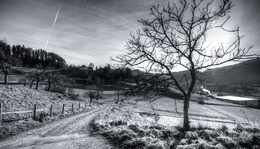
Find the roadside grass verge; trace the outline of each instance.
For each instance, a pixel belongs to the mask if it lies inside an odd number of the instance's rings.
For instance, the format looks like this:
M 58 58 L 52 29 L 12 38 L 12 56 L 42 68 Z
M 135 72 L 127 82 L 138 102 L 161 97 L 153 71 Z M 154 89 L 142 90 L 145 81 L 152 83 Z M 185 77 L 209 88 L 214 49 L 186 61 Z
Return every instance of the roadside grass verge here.
M 223 124 L 220 128 L 212 128 L 201 125 L 192 125 L 190 131 L 183 131 L 180 126 L 166 126 L 148 122 L 139 114 L 128 111 L 124 111 L 119 108 L 113 106 L 108 110 L 100 114 L 93 120 L 91 124 L 93 129 L 92 132 L 94 134 L 98 134 L 104 136 L 116 148 L 139 148 L 150 149 L 157 148 L 155 149 L 173 148 L 182 149 L 199 148 L 203 149 L 204 148 L 220 149 L 225 148 L 244 148 L 253 149 L 260 148 L 260 129 L 252 127 L 245 127 L 238 125 L 232 129 Z
M 23 120 L 22 120 L 14 122 L 2 123 L 2 125 L 0 127 L 0 140 L 2 140 L 8 138 L 8 137 L 16 135 L 22 132 L 27 131 L 31 129 L 38 128 L 44 125 L 44 123 L 40 123 L 42 122 L 32 120 L 32 118 L 29 119 Z

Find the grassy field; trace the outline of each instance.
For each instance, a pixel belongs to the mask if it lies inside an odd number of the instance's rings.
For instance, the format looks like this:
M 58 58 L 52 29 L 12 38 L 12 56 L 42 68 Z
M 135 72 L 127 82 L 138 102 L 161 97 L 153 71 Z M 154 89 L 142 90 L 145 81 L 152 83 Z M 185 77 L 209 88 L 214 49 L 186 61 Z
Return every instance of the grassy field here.
M 210 122 L 222 122 L 230 124 L 244 123 L 248 123 L 248 119 L 249 119 L 251 123 L 254 119 L 255 126 L 259 126 L 258 120 L 260 112 L 260 110 L 258 109 L 247 108 L 247 107 L 226 102 L 220 101 L 210 98 L 206 98 L 204 105 L 199 104 L 195 101 L 191 101 L 189 110 L 190 118 L 195 121 L 199 121 L 210 124 Z M 124 107 L 124 109 L 135 111 L 141 113 L 148 113 L 152 114 L 156 113 L 160 115 L 161 117 L 170 121 L 171 118 L 177 118 L 182 119 L 183 115 L 182 116 L 183 106 L 183 100 L 176 100 L 166 97 L 162 97 L 164 98 L 159 99 L 154 102 L 150 103 L 146 101 L 142 101 L 138 102 L 134 105 L 132 104 L 135 102 Z M 166 121 L 160 123 L 172 124 Z M 130 99 L 128 102 L 131 103 Z M 211 105 L 214 103 L 216 105 Z M 247 118 L 245 118 L 245 114 L 246 116 Z
M 179 100 L 175 100 L 167 97 L 163 97 L 151 103 L 144 101 L 135 102 L 136 98 L 131 98 L 120 103 L 118 105 L 114 104 L 109 110 L 104 112 L 94 119 L 92 125 L 94 134 L 99 134 L 105 137 L 117 148 L 182 148 L 186 149 L 191 148 L 259 148 L 260 146 L 260 123 L 255 121 L 259 115 L 260 110 L 250 108 L 205 97 L 204 96 L 205 102 L 203 105 L 199 104 L 194 100 L 190 102 L 190 121 L 191 129 L 188 131 L 182 131 L 182 119 L 183 101 Z M 244 111 L 250 121 L 245 120 L 242 110 Z M 195 99 L 199 95 L 196 95 L 191 98 Z M 255 122 L 251 123 L 253 119 Z
M 8 75 L 8 83 L 17 83 L 20 79 L 22 76 L 20 75 Z M 0 75 L 0 83 L 4 83 L 4 78 L 5 76 L 4 75 Z
M 191 124 L 191 129 L 188 131 L 183 131 L 180 125 L 181 123 L 180 119 L 176 118 L 172 123 L 177 125 L 170 125 L 160 124 L 156 121 L 152 121 L 154 115 L 150 115 L 150 119 L 148 119 L 148 116 L 144 116 L 139 113 L 127 110 L 121 104 L 121 108 L 118 106 L 112 106 L 108 111 L 104 112 L 94 119 L 92 124 L 93 128 L 93 133 L 101 135 L 108 139 L 116 148 L 161 148 L 159 149 L 170 148 L 186 149 L 197 148 L 216 148 L 220 149 L 227 148 L 259 148 L 260 144 L 260 129 L 252 127 L 245 127 L 241 125 L 237 124 L 232 129 L 223 124 L 218 127 L 211 127 L 198 123 L 195 125 Z
M 231 106 L 219 105 L 204 105 L 214 110 L 219 111 L 224 114 L 228 116 L 233 119 L 237 120 L 239 122 L 245 122 L 256 125 L 256 126 L 260 127 L 260 119 L 259 114 L 260 116 L 260 110 L 258 109 L 250 108 L 245 106 L 237 107 L 237 106 L 235 103 L 234 106 L 230 105 Z
M 110 110 L 105 111 L 92 121 L 93 134 L 105 136 L 116 148 L 204 148 L 256 148 L 260 147 L 260 125 L 259 120 L 260 110 L 218 100 L 195 94 L 191 97 L 189 112 L 191 129 L 188 131 L 182 131 L 183 115 L 183 101 L 174 99 L 167 97 L 163 97 L 151 103 L 146 98 L 145 100 L 139 97 L 132 97 L 115 104 L 116 96 L 114 91 L 103 91 L 104 97 L 97 102 L 105 104 L 107 103 L 111 104 Z M 66 95 L 33 90 L 19 86 L 2 86 L 1 90 L 3 97 L 1 99 L 5 104 L 5 111 L 25 110 L 27 106 L 38 102 L 40 107 L 49 107 L 50 104 L 60 104 L 65 101 L 69 105 L 73 102 L 84 102 L 90 100 L 84 95 L 89 91 L 82 89 L 74 89 L 75 96 L 70 100 Z M 2 137 L 4 132 L 8 132 L 16 134 L 19 129 L 25 130 L 43 125 L 41 123 L 29 120 L 10 125 L 11 123 L 2 128 Z M 196 100 L 199 99 L 204 99 L 204 104 L 199 104 Z M 24 129 L 23 125 L 28 125 L 29 128 Z M 7 107 L 16 107 L 11 109 Z M 12 128 L 16 128 L 14 132 Z M 136 102 L 137 99 L 141 101 Z

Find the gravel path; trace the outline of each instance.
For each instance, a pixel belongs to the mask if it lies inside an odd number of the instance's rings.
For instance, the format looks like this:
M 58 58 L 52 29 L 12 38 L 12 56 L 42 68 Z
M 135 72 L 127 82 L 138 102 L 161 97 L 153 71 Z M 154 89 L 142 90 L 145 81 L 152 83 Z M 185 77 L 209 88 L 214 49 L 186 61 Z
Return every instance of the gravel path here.
M 98 109 L 66 118 L 52 123 L 45 126 L 41 128 L 28 131 L 13 137 L 7 139 L 0 142 L 0 149 L 11 149 L 15 148 L 24 149 L 77 149 L 86 148 L 105 149 L 112 148 L 105 139 L 99 136 L 90 136 L 89 124 L 94 117 L 105 109 L 109 107 L 107 104 L 106 106 Z

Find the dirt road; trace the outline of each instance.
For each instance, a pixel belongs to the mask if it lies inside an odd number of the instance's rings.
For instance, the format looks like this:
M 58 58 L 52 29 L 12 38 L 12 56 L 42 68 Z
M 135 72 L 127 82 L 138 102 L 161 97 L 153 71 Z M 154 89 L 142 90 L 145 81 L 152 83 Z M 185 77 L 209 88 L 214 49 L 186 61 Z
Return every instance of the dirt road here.
M 106 109 L 110 106 L 106 105 L 105 107 L 96 109 L 92 111 L 84 113 L 69 117 L 47 125 L 41 128 L 28 131 L 13 137 L 7 139 L 0 142 L 0 149 L 12 149 L 14 148 L 25 149 L 72 149 L 99 148 L 112 148 L 106 141 L 106 140 L 101 137 L 97 136 L 90 136 L 90 128 L 89 124 L 94 117 L 105 109 Z

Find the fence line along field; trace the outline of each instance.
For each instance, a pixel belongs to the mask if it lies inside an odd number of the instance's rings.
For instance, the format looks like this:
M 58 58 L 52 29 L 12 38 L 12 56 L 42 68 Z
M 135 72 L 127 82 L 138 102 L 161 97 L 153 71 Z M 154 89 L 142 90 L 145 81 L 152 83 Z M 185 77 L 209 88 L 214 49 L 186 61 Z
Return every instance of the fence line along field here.
M 6 138 L 11 135 L 15 135 L 32 128 L 39 127 L 44 125 L 57 119 L 63 118 L 79 113 L 91 110 L 101 106 L 100 102 L 94 100 L 90 106 L 89 99 L 84 96 L 72 95 L 70 96 L 66 94 L 54 93 L 49 92 L 42 90 L 29 89 L 29 88 L 17 85 L 0 85 L 0 101 L 1 105 L 0 116 L 1 123 L 0 136 L 0 140 Z
M 36 114 L 37 117 L 42 113 L 56 115 L 64 113 L 65 114 L 72 112 L 79 111 L 79 109 L 86 110 L 91 108 L 89 105 L 87 98 L 82 97 L 78 98 L 73 98 L 67 95 L 63 94 L 54 93 L 48 92 L 41 90 L 35 90 L 20 86 L 10 85 L 5 86 L 0 84 L 0 93 L 1 113 L 1 118 L 2 122 L 6 122 L 11 121 L 22 119 L 31 118 Z
M 56 105 L 50 105 L 50 107 L 46 107 L 45 109 L 38 109 L 36 103 L 33 107 L 35 108 L 33 110 L 25 111 L 6 112 L 2 112 L 2 105 L 3 105 L 0 101 L 0 125 L 2 121 L 7 122 L 18 120 L 26 119 L 29 118 L 33 118 L 34 120 L 38 120 L 43 121 L 47 115 L 50 117 L 58 115 L 64 115 L 62 116 L 72 113 L 79 112 L 83 110 L 89 110 L 90 108 L 91 107 L 87 106 L 87 102 L 84 103 L 84 105 L 82 105 L 82 102 L 78 102 L 77 106 L 74 101 L 73 103 L 72 101 L 71 105 L 62 104 Z

